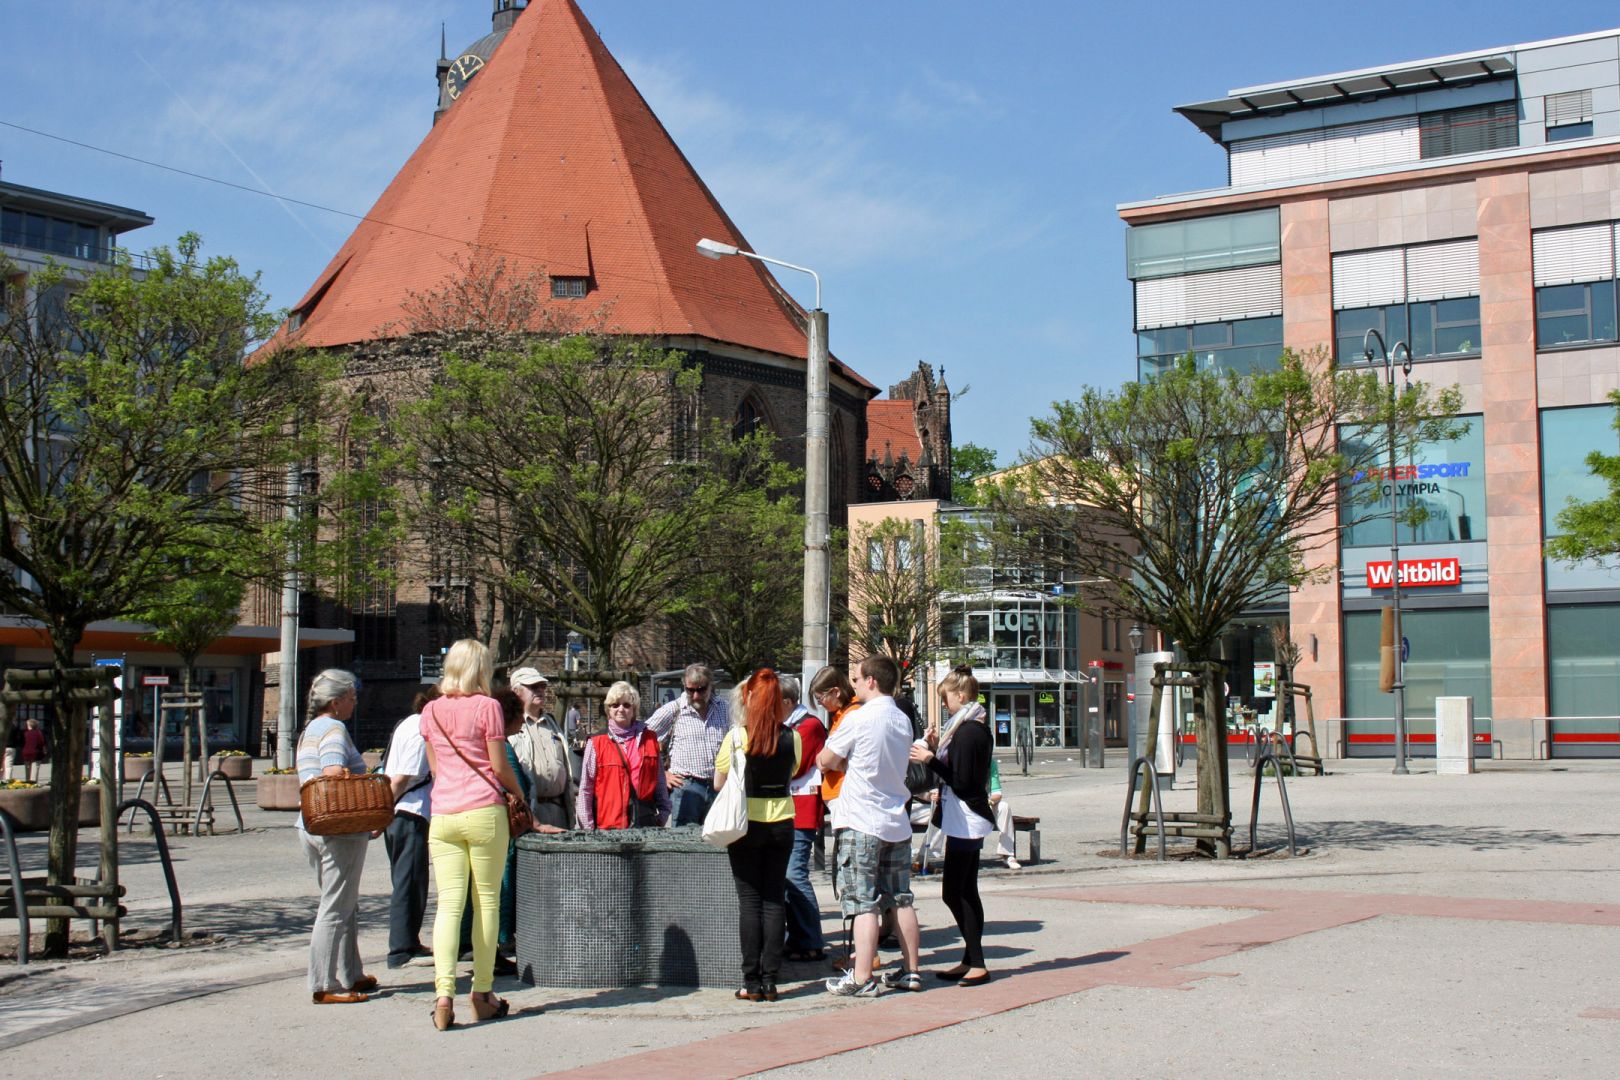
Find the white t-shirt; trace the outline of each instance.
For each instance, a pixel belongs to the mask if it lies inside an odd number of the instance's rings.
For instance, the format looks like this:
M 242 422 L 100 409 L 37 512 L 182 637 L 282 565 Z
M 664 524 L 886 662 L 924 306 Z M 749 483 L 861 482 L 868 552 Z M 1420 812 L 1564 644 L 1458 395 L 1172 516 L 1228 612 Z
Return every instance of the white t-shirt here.
M 955 795 L 948 785 L 941 785 L 940 790 L 942 803 L 941 816 L 942 830 L 946 836 L 961 839 L 981 839 L 994 830 L 994 824 L 966 807 Z
M 836 828 L 851 828 L 888 842 L 909 842 L 912 832 L 906 810 L 909 794 L 905 781 L 913 729 L 910 722 L 889 697 L 880 696 L 863 703 L 859 709 L 846 715 L 825 746 L 848 763 L 839 796 L 833 803 Z
M 398 776 L 426 777 L 429 772 L 424 740 L 420 731 L 420 714 L 412 714 L 399 724 L 392 735 L 386 757 L 386 774 L 391 778 Z M 395 812 L 408 812 L 428 820 L 431 815 L 432 780 L 427 783 L 404 794 L 395 805 Z

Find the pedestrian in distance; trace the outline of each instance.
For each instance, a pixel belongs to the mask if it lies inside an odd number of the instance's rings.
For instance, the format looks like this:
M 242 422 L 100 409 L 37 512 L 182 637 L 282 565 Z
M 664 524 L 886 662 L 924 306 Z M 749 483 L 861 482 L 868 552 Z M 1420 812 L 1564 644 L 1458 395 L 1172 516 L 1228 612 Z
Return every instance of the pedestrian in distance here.
M 586 744 L 575 811 L 577 827 L 584 830 L 658 826 L 668 822 L 671 810 L 670 795 L 666 787 L 656 735 L 639 719 L 640 695 L 628 682 L 620 681 L 610 686 L 603 701 L 609 730 L 593 737 Z
M 829 736 L 817 763 L 823 769 L 842 769 L 844 774 L 835 812 L 837 824 L 847 831 L 837 846 L 843 915 L 854 919 L 855 964 L 840 978 L 827 980 L 827 991 L 840 996 L 875 997 L 883 987 L 915 991 L 923 989 L 918 968 L 919 930 L 910 883 L 910 824 L 906 810 L 909 797 L 906 776 L 913 727 L 892 697 L 900 679 L 894 660 L 876 653 L 861 660 L 853 690 L 861 708 L 850 714 Z M 904 965 L 879 981 L 874 975 L 881 912 L 893 909 Z
M 427 703 L 438 696 L 437 687 L 430 687 L 415 696 L 412 714 L 403 719 L 393 731 L 384 761 L 384 770 L 390 784 L 394 801 L 394 817 L 385 832 L 385 843 L 390 862 L 393 889 L 390 904 L 388 968 L 398 968 L 416 960 L 430 958 L 433 953 L 419 941 L 429 889 L 428 831 L 432 808 L 432 777 L 420 728 L 420 713 Z
M 306 857 L 315 873 L 321 896 L 312 930 L 307 982 L 315 1004 L 361 1003 L 378 987 L 378 980 L 363 971 L 358 945 L 358 906 L 360 885 L 368 844 L 377 834 L 312 835 L 305 830 L 301 813 L 294 824 Z M 357 706 L 360 679 L 348 671 L 330 668 L 314 677 L 309 693 L 306 725 L 297 744 L 296 763 L 300 785 L 319 776 L 366 772 L 366 764 L 346 727 Z
M 942 885 L 943 899 L 954 917 L 964 942 L 963 962 L 952 968 L 935 972 L 940 979 L 957 982 L 962 986 L 977 986 L 989 981 L 982 946 L 984 911 L 978 888 L 980 852 L 985 838 L 995 829 L 995 815 L 988 800 L 993 747 L 983 708 L 978 702 L 978 683 L 968 665 L 955 669 L 938 684 L 942 703 L 951 716 L 950 727 L 934 749 L 914 743 L 910 751 L 911 761 L 926 764 L 941 783 L 934 806 L 933 822 L 946 836 Z
M 435 1028 L 442 1031 L 453 1027 L 460 922 L 471 891 L 473 907 L 473 966 L 470 1005 L 477 1020 L 505 1017 L 510 1005 L 492 992 L 499 925 L 499 894 L 510 838 L 505 794 L 523 797 L 523 791 L 508 762 L 504 720 L 500 706 L 490 695 L 493 665 L 487 648 L 475 639 L 461 639 L 451 646 L 445 658 L 439 698 L 425 705 L 420 726 L 435 784 L 429 843 L 437 901 L 433 942 L 436 1000 L 432 1017 Z
M 657 737 L 669 762 L 666 781 L 672 802 L 673 825 L 702 824 L 714 799 L 713 766 L 720 743 L 731 726 L 731 716 L 727 703 L 715 696 L 712 672 L 703 664 L 691 664 L 684 671 L 682 696 L 662 706 L 648 717 L 647 726 Z
M 25 723 L 22 735 L 20 757 L 24 770 L 24 779 L 28 782 L 35 782 L 40 775 L 39 766 L 49 755 L 49 744 L 40 720 L 36 718 L 29 718 Z
M 740 937 L 744 986 L 735 993 L 738 1000 L 777 1001 L 777 983 L 784 947 L 786 873 L 794 842 L 794 808 L 788 785 L 801 764 L 800 736 L 785 726 L 788 709 L 775 671 L 760 668 L 748 680 L 742 710 L 743 724 L 722 741 L 715 764 L 715 786 L 718 791 L 726 785 L 737 753 L 746 757 L 744 779 L 748 817 L 748 832 L 726 848 L 738 897 Z

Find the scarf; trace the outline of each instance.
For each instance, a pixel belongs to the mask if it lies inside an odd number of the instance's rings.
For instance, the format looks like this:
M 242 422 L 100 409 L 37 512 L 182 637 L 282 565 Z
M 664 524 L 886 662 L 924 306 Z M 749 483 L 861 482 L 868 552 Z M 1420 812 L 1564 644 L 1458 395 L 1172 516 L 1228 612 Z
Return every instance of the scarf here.
M 936 754 L 941 760 L 945 760 L 948 744 L 963 722 L 975 722 L 984 723 L 986 714 L 984 707 L 976 701 L 964 705 L 948 719 L 946 729 L 936 750 Z
M 637 720 L 630 724 L 622 726 L 610 719 L 608 723 L 608 732 L 624 753 L 631 775 L 636 775 L 639 771 L 642 755 L 639 735 L 644 728 L 643 721 Z

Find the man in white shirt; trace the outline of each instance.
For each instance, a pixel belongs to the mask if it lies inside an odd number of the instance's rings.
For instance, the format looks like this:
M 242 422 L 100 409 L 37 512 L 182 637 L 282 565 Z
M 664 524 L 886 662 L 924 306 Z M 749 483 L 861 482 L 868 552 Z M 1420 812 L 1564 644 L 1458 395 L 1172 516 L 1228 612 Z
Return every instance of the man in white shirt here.
M 417 694 L 413 714 L 402 720 L 393 733 L 384 761 L 394 800 L 395 815 L 385 831 L 385 843 L 390 861 L 393 890 L 390 904 L 388 968 L 398 968 L 419 957 L 431 960 L 432 952 L 421 944 L 419 937 L 426 907 L 429 879 L 428 836 L 431 807 L 432 779 L 420 730 L 420 711 L 430 699 L 438 696 L 436 687 Z
M 919 963 L 919 928 L 909 881 L 911 825 L 906 811 L 909 795 L 905 780 L 913 727 L 892 699 L 900 676 L 892 659 L 873 654 L 860 661 L 852 681 L 860 709 L 848 715 L 828 739 L 817 761 L 818 768 L 845 771 L 838 804 L 838 827 L 849 830 L 838 849 L 842 915 L 854 918 L 855 963 L 841 978 L 827 981 L 828 992 L 841 996 L 875 997 L 883 986 L 921 991 Z M 881 911 L 893 908 L 903 956 L 903 969 L 886 976 L 881 985 L 873 976 Z

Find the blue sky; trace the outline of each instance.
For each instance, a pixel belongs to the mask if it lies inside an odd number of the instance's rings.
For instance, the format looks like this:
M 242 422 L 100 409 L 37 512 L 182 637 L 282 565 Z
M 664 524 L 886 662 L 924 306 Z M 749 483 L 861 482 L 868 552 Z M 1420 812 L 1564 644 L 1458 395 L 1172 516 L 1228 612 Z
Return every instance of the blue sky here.
M 962 0 L 824 0 L 820 2 L 581 0 L 586 14 L 756 250 L 819 270 L 836 353 L 883 388 L 925 360 L 944 367 L 956 391 L 955 438 L 993 447 L 1005 463 L 1027 445 L 1028 420 L 1085 385 L 1115 386 L 1133 376 L 1134 350 L 1117 203 L 1224 183 L 1222 153 L 1171 107 L 1223 95 L 1230 88 L 1620 26 L 1620 11 L 1610 2 L 1365 3 L 1356 5 L 987 3 Z M 154 0 L 0 0 L 0 39 L 9 43 L 0 73 L 0 119 L 352 213 L 364 213 L 430 126 L 440 22 L 447 23 L 451 55 L 489 29 L 489 0 L 341 0 L 337 2 Z M 137 249 L 169 242 L 188 229 L 257 272 L 277 305 L 295 302 L 351 230 L 350 219 L 223 188 L 0 127 L 4 180 L 137 207 L 158 221 L 127 239 Z M 783 283 L 809 305 L 809 279 L 788 273 Z

